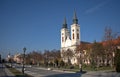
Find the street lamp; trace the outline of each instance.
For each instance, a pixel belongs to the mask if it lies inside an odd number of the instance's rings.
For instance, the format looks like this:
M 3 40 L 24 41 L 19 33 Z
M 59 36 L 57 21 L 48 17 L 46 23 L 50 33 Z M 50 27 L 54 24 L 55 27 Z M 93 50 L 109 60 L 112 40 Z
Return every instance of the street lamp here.
M 24 63 L 25 57 L 26 48 L 24 46 L 23 50 L 24 54 L 23 52 L 23 65 L 22 72 L 24 75 L 24 69 L 25 71 L 24 67 Z

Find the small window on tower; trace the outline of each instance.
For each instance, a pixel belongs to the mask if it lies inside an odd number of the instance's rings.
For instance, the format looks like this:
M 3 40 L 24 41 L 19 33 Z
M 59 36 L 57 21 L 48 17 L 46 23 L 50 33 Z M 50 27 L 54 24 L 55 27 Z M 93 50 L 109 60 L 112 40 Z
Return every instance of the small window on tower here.
M 74 28 L 72 31 L 74 32 Z
M 64 42 L 64 37 L 62 37 L 62 42 Z
M 77 39 L 79 39 L 79 33 L 77 33 Z
M 65 39 L 66 41 L 67 37 L 67 35 Z
M 73 34 L 73 40 L 74 38 L 74 32 Z

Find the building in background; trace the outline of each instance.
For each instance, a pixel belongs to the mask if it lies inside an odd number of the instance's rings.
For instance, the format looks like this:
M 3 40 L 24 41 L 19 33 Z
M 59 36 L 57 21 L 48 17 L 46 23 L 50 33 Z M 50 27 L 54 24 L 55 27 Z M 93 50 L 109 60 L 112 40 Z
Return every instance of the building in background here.
M 22 64 L 23 58 L 22 59 L 22 54 L 18 53 L 16 54 L 15 54 L 13 58 L 14 62 Z

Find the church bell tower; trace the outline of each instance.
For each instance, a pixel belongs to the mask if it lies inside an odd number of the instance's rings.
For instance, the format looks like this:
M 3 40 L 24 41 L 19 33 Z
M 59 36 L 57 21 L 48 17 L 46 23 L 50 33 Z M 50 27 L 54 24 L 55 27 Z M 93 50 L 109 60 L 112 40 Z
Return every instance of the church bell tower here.
M 76 12 L 74 12 L 73 20 L 73 24 L 71 26 L 71 41 L 73 46 L 76 45 L 74 46 L 79 45 L 80 45 L 80 25 L 78 25 L 78 20 L 76 14 Z
M 61 47 L 65 47 L 65 43 L 67 38 L 68 35 L 69 37 L 69 32 L 67 26 L 66 18 L 65 17 L 64 21 L 61 31 Z

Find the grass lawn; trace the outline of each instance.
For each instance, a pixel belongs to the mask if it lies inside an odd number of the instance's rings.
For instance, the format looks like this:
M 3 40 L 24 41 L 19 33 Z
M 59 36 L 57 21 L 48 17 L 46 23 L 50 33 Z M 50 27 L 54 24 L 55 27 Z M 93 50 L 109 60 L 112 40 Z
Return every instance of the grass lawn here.
M 6 67 L 17 77 L 34 77 L 27 74 L 24 74 L 23 76 L 22 72 L 19 71 L 14 68 L 10 68 L 7 64 Z

